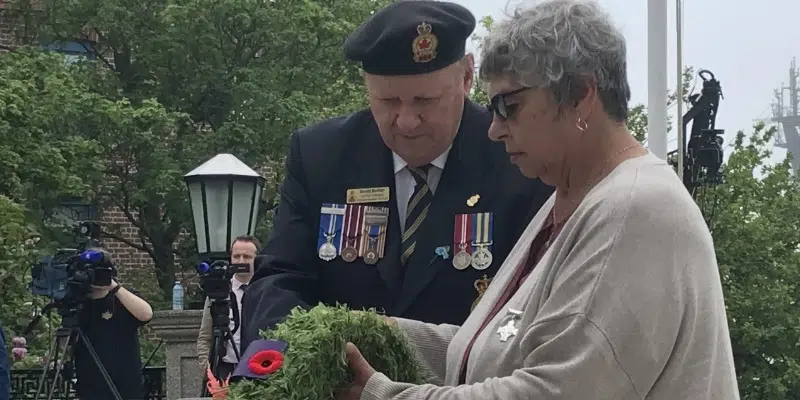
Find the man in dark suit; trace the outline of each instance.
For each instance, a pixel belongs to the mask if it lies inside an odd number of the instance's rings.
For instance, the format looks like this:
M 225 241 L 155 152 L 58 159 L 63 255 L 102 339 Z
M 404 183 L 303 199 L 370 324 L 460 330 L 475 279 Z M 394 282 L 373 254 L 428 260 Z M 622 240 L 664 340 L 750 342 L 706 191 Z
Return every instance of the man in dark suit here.
M 294 306 L 312 307 L 320 302 L 328 304 L 344 303 L 355 309 L 376 307 L 390 315 L 437 323 L 462 324 L 526 226 L 553 189 L 523 177 L 510 162 L 501 144 L 490 141 L 486 135 L 493 116 L 485 108 L 467 100 L 474 76 L 473 56 L 465 53 L 466 41 L 475 28 L 475 18 L 467 9 L 455 4 L 436 1 L 397 2 L 376 13 L 349 37 L 344 45 L 347 58 L 362 63 L 371 108 L 298 130 L 292 138 L 280 200 L 271 235 L 262 254 L 263 261 L 244 296 L 242 347 L 258 338 L 258 331 L 280 322 Z

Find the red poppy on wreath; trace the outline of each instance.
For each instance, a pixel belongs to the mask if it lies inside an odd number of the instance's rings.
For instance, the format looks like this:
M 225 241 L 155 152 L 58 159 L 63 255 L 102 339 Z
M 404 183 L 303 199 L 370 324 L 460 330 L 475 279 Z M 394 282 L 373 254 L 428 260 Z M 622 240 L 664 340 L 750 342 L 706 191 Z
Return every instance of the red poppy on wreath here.
M 250 357 L 248 361 L 248 369 L 253 373 L 259 375 L 266 375 L 271 374 L 279 370 L 282 365 L 284 358 L 281 352 L 274 350 L 262 350 Z

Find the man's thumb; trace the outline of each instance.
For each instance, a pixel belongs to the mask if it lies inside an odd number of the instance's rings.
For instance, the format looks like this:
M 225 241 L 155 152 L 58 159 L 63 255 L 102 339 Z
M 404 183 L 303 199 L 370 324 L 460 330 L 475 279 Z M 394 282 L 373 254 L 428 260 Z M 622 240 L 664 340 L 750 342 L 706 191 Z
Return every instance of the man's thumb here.
M 358 349 L 353 343 L 348 342 L 345 348 L 346 356 L 350 367 L 355 370 L 362 370 L 366 361 L 363 356 Z

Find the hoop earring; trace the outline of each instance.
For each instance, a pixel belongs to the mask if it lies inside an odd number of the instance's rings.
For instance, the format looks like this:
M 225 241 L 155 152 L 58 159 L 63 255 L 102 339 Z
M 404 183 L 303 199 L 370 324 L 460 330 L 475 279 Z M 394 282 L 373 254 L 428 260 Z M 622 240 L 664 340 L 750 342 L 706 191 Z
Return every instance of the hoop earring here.
M 584 120 L 579 117 L 577 120 L 576 125 L 577 129 L 581 132 L 586 132 L 584 131 L 588 128 L 588 124 Z

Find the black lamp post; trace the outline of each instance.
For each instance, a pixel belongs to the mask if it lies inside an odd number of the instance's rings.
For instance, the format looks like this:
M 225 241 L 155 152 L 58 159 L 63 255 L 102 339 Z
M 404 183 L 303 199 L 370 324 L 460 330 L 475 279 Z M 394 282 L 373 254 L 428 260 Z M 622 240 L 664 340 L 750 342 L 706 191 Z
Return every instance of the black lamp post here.
M 230 154 L 219 154 L 184 176 L 188 188 L 198 252 L 202 261 L 228 260 L 232 240 L 241 235 L 252 235 L 256 227 L 259 206 L 265 181 L 260 175 L 234 156 Z

